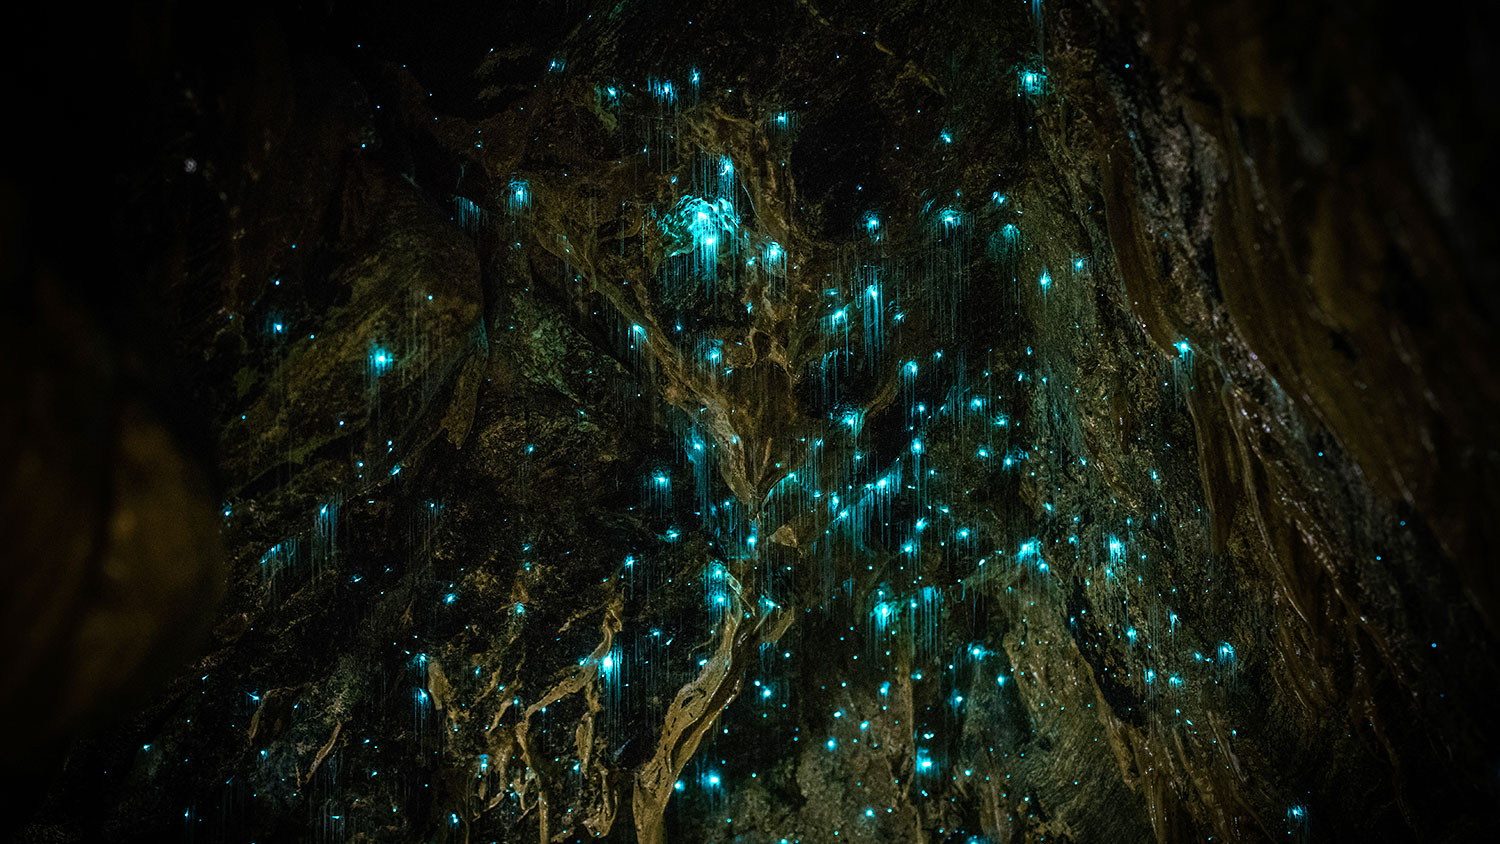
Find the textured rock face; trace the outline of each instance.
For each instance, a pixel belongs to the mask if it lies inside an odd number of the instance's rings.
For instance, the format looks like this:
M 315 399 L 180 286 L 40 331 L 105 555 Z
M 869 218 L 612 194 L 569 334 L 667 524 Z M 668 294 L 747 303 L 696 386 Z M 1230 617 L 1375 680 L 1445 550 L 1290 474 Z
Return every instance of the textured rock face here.
M 519 12 L 489 8 L 337 10 L 315 21 L 275 16 L 241 21 L 222 55 L 200 56 L 188 21 L 163 45 L 178 80 L 166 100 L 152 100 L 161 145 L 122 164 L 141 246 L 136 268 L 172 341 L 141 353 L 190 389 L 192 412 L 177 412 L 213 441 L 229 581 L 216 608 L 206 586 L 214 541 L 190 518 L 133 546 L 125 530 L 113 570 L 139 590 L 158 582 L 147 563 L 181 557 L 160 588 L 206 596 L 186 621 L 181 611 L 142 612 L 141 630 L 212 627 L 212 641 L 143 711 L 79 744 L 20 840 L 712 841 L 1474 840 L 1495 823 L 1496 266 L 1483 201 L 1492 166 L 1468 139 L 1495 129 L 1495 114 L 1478 108 L 1492 30 L 1478 11 L 1427 36 L 1430 24 L 1333 9 L 1267 9 L 1252 3 L 557 3 Z M 204 509 L 195 475 L 144 412 L 125 417 L 112 461 L 152 525 L 174 494 Z M 77 710 L 124 681 L 79 681 Z M 120 642 L 105 622 L 79 632 L 79 641 Z M 110 651 L 124 673 L 150 643 Z M 45 538 L 27 537 L 22 561 L 46 560 Z M 41 497 L 10 513 L 67 508 Z M 78 657 L 77 678 L 111 677 Z

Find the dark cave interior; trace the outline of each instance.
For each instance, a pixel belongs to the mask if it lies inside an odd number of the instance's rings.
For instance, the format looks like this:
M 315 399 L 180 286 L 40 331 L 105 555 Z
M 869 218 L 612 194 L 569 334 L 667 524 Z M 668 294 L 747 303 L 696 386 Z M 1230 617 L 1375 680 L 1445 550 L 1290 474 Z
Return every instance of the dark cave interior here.
M 7 49 L 14 148 L 0 186 L 6 288 L 0 319 L 3 568 L 0 702 L 13 809 L 3 828 L 16 842 L 894 842 L 1481 841 L 1500 828 L 1500 719 L 1496 719 L 1500 522 L 1500 258 L 1495 247 L 1495 10 L 1457 3 L 1432 16 L 1409 4 L 1230 0 L 700 0 L 329 3 L 216 8 L 173 2 L 16 12 Z

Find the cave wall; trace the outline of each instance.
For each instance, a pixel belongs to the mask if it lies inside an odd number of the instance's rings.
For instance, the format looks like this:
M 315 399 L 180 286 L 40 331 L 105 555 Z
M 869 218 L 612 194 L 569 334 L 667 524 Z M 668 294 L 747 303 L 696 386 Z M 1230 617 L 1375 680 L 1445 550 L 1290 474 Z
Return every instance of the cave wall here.
M 143 382 L 181 385 L 157 410 L 208 439 L 202 471 L 219 485 L 182 511 L 218 520 L 226 570 L 223 600 L 191 598 L 210 641 L 142 709 L 78 743 L 20 836 L 23 841 L 885 841 L 1474 840 L 1496 822 L 1494 454 L 1496 271 L 1488 224 L 1483 11 L 1417 21 L 1409 10 L 1223 3 L 638 3 L 250 12 L 221 29 L 177 11 L 161 49 L 172 83 L 144 99 L 147 129 L 123 164 L 120 239 L 149 318 L 116 341 L 145 360 Z M 125 582 L 167 557 L 185 595 L 202 552 L 186 541 L 127 552 Z

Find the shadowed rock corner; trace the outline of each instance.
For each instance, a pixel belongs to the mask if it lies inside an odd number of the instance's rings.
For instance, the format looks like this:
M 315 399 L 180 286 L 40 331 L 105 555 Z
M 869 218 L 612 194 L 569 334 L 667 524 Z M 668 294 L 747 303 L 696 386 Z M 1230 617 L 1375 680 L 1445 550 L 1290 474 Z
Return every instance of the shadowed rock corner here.
M 216 507 L 203 469 L 179 447 L 140 394 L 132 394 L 99 327 L 42 274 L 31 291 L 33 299 L 5 316 L 0 350 L 0 387 L 8 397 L 1 412 L 0 533 L 6 537 L 0 571 L 0 640 L 7 642 L 0 674 L 0 724 L 5 724 L 5 773 L 37 794 L 49 785 L 68 743 L 91 729 L 133 711 L 201 649 L 223 589 L 224 573 Z

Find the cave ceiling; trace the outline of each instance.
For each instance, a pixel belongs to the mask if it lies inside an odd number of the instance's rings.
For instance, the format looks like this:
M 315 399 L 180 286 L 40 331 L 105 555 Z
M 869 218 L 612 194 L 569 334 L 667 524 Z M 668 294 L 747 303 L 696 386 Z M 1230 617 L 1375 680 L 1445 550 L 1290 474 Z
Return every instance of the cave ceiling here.
M 8 568 L 3 627 L 17 647 L 0 685 L 25 803 L 19 842 L 876 842 L 1479 841 L 1498 821 L 1500 745 L 1496 721 L 1497 275 L 1489 194 L 1488 11 L 1428 19 L 1406 6 L 1146 0 L 547 2 L 249 6 L 209 18 L 180 4 L 144 5 L 84 25 L 44 13 L 19 57 L 33 77 L 19 111 L 56 107 L 7 178 L 7 221 L 24 218 L 5 329 Z

